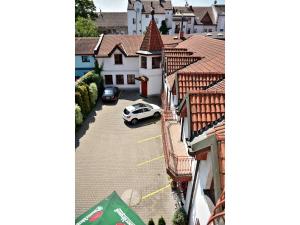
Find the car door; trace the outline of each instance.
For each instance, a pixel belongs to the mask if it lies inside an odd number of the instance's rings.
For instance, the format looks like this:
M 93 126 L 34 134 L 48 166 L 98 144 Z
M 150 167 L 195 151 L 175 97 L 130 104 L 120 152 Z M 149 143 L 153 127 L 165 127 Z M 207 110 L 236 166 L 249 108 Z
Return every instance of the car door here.
M 134 118 L 140 119 L 144 118 L 143 115 L 143 109 L 137 109 L 139 110 L 134 110 L 136 111 L 132 112 L 134 116 Z
M 150 108 L 146 107 L 144 108 L 143 109 L 143 114 L 144 118 L 148 117 L 153 116 L 153 113 Z

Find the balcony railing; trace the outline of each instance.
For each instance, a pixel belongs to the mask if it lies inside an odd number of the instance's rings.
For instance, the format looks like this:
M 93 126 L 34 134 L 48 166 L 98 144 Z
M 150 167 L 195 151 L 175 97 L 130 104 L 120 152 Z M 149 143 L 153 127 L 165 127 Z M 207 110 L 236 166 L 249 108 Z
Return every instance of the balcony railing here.
M 182 178 L 187 179 L 191 178 L 191 170 L 192 158 L 187 155 L 188 156 L 180 156 L 175 154 L 172 144 L 169 130 L 170 122 L 176 123 L 177 122 L 174 118 L 173 113 L 168 106 L 167 103 L 166 99 L 164 95 L 162 95 L 162 104 L 163 108 L 162 121 L 162 134 L 163 146 L 165 162 L 167 170 L 167 172 L 171 175 L 173 179 L 177 180 Z

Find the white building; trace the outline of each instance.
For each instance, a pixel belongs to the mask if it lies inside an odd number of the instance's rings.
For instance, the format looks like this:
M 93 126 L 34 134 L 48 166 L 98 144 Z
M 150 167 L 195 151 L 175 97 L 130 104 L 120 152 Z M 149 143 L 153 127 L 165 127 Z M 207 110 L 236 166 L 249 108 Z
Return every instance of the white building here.
M 102 35 L 99 42 L 99 51 L 95 56 L 98 61 L 99 65 L 103 65 L 102 74 L 104 78 L 104 82 L 105 86 L 116 86 L 122 89 L 135 89 L 140 90 L 141 95 L 145 96 L 154 95 L 158 95 L 161 93 L 162 83 L 161 51 L 164 46 L 172 46 L 177 44 L 183 40 L 179 39 L 169 35 L 161 35 L 156 25 L 154 14 L 148 25 L 145 35 Z
M 169 28 L 169 34 L 174 34 L 178 33 L 181 28 L 181 21 L 183 21 L 182 31 L 187 34 L 195 33 L 220 32 L 225 32 L 225 5 L 214 4 L 211 6 L 203 7 L 188 5 L 182 7 L 180 6 L 172 6 L 172 2 L 169 0 L 128 0 L 127 16 L 128 28 L 128 34 L 135 34 L 139 35 L 144 33 L 150 21 L 151 15 L 151 10 L 155 10 L 155 20 L 157 24 L 158 28 L 160 28 L 162 21 L 165 20 L 168 28 Z
M 172 24 L 172 14 L 173 10 L 171 1 L 169 0 L 128 0 L 128 6 L 127 10 L 128 16 L 127 15 L 128 25 L 128 34 L 135 34 L 139 35 L 145 33 L 151 19 L 151 11 L 154 10 L 155 12 L 154 18 L 158 28 L 160 28 L 162 21 L 165 20 L 168 28 L 171 28 Z

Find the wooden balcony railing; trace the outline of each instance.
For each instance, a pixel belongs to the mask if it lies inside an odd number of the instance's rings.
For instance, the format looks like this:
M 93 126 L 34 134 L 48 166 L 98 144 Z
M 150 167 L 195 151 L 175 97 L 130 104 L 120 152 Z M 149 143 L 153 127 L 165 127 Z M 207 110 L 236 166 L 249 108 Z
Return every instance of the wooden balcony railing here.
M 225 224 L 225 192 L 224 190 L 221 194 L 219 199 L 216 204 L 212 214 L 207 224 L 208 225 L 218 225 Z

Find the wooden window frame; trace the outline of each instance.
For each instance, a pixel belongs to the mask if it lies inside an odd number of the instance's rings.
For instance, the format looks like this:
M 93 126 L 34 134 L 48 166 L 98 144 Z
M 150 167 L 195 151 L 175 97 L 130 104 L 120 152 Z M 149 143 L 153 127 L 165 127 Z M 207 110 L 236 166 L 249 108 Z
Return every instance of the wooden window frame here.
M 124 75 L 122 74 L 117 74 L 116 77 L 116 84 L 119 85 L 124 85 L 124 79 Z M 119 83 L 119 78 L 117 77 L 121 76 L 122 78 L 123 83 L 122 81 L 122 83 Z
M 127 74 L 127 84 L 134 85 L 135 83 L 135 74 Z M 133 79 L 130 78 L 129 80 L 130 75 L 131 76 L 133 76 Z M 130 82 L 129 83 L 129 81 L 130 81 Z
M 109 74 L 105 75 L 104 76 L 104 80 L 106 85 L 113 85 L 113 76 Z M 107 81 L 106 77 L 107 77 L 110 76 L 111 78 L 111 83 L 107 83 Z
M 114 63 L 117 65 L 122 65 L 123 63 L 123 58 L 122 54 L 114 54 Z M 120 62 L 117 60 L 121 59 L 121 62 Z M 119 59 L 116 57 L 119 57 L 120 55 L 120 58 Z
M 152 57 L 152 69 L 157 69 L 161 68 L 161 64 L 160 66 L 161 62 L 161 57 Z M 156 63 L 158 62 L 153 59 L 159 59 L 159 64 L 158 65 L 153 63 L 156 62 Z

